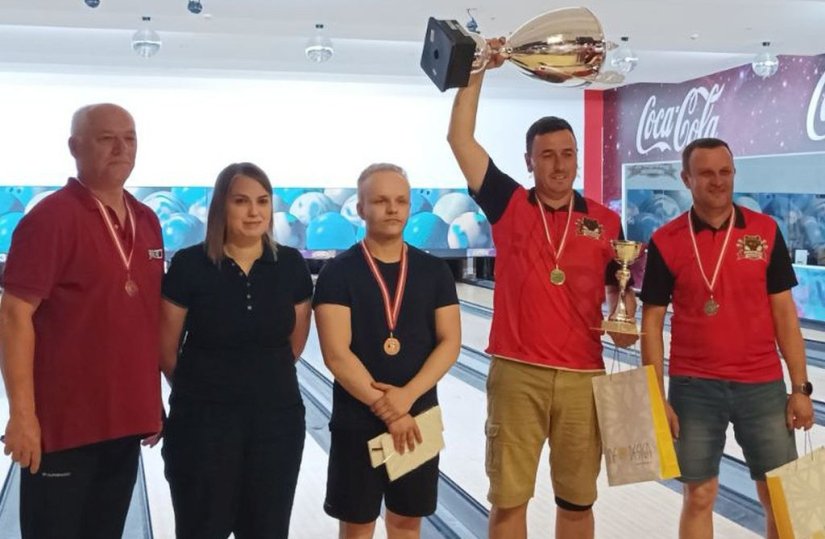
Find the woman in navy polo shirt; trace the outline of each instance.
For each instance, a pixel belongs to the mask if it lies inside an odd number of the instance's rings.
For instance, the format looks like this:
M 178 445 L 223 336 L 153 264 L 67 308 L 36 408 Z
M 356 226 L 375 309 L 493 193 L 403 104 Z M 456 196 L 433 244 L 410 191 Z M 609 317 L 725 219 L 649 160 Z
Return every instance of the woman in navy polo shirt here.
M 231 164 L 218 175 L 209 211 L 206 242 L 178 251 L 164 280 L 161 323 L 162 369 L 172 387 L 163 454 L 175 512 L 177 538 L 224 538 L 234 532 L 236 538 L 286 538 L 304 442 L 304 409 L 298 387 L 294 362 L 306 343 L 310 321 L 312 284 L 305 262 L 297 250 L 273 243 L 272 236 L 272 187 L 265 173 L 252 163 Z

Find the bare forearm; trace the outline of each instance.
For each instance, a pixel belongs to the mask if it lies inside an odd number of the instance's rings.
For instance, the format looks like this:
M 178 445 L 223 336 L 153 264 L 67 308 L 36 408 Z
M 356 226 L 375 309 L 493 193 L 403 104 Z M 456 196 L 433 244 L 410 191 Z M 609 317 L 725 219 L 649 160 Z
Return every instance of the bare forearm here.
M 460 339 L 449 339 L 441 342 L 435 347 L 418 373 L 407 383 L 405 387 L 410 390 L 415 397 L 417 399 L 437 384 L 437 383 L 450 369 L 457 359 L 460 349 Z
M 384 392 L 372 387 L 373 378 L 358 358 L 353 353 L 340 353 L 331 358 L 325 355 L 325 362 L 337 382 L 352 396 L 361 402 L 369 406 L 382 397 Z
M 33 368 L 35 335 L 33 323 L 30 318 L 22 319 L 10 316 L 2 316 L 2 349 L 1 362 L 4 381 L 9 402 L 10 414 L 35 414 L 35 408 Z
M 663 336 L 664 308 L 663 310 L 652 315 L 645 311 L 642 318 L 641 357 L 643 365 L 652 365 L 656 373 L 663 396 L 665 395 L 664 388 L 664 345 Z
M 775 330 L 778 346 L 783 357 L 787 365 L 791 380 L 794 385 L 800 384 L 808 380 L 806 360 L 806 355 L 804 343 L 797 318 L 795 316 L 775 321 Z
M 476 119 L 480 95 L 484 72 L 471 75 L 468 85 L 458 89 L 453 103 L 451 119 L 448 134 L 448 140 L 451 145 L 463 143 L 474 138 Z

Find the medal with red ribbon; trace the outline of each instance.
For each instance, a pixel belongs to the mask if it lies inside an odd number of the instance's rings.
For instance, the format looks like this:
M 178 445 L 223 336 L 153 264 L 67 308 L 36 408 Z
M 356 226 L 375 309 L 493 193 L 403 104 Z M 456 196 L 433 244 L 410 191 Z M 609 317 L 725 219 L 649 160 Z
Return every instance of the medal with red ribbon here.
M 391 300 L 387 286 L 380 272 L 374 259 L 370 253 L 366 244 L 363 240 L 360 243 L 362 251 L 369 267 L 380 289 L 385 310 L 385 314 L 389 331 L 389 337 L 384 341 L 383 348 L 385 353 L 390 356 L 396 356 L 400 351 L 401 345 L 399 340 L 394 335 L 394 331 L 396 327 L 398 319 L 407 278 L 408 265 L 407 248 L 407 244 L 402 244 L 402 250 L 398 280 L 393 301 Z
M 709 293 L 709 298 L 703 306 L 703 311 L 706 316 L 713 316 L 719 311 L 720 305 L 714 298 L 714 290 L 727 246 L 731 235 L 735 219 L 735 210 L 732 210 L 723 244 L 716 263 L 712 277 L 709 281 L 704 269 L 701 260 L 695 234 L 691 212 L 688 212 L 687 216 L 692 244 L 694 251 L 700 274 L 703 279 Z
M 98 198 L 93 196 L 99 211 L 107 227 L 114 244 L 126 271 L 126 280 L 124 286 L 125 292 L 131 297 L 137 296 L 139 290 L 136 282 L 132 279 L 130 271 L 132 256 L 134 251 L 136 234 L 136 223 L 134 214 L 125 197 L 124 198 L 124 203 L 131 228 L 131 245 L 128 253 L 127 253 L 105 206 Z
M 536 192 L 536 199 L 540 215 L 544 228 L 547 242 L 550 248 L 550 251 L 554 265 L 554 269 L 550 273 L 550 280 L 552 284 L 559 286 L 565 282 L 566 276 L 563 270 L 558 266 L 565 246 L 573 211 L 574 194 L 571 193 L 568 208 L 568 216 L 564 230 L 557 250 L 552 240 L 546 220 L 543 204 Z

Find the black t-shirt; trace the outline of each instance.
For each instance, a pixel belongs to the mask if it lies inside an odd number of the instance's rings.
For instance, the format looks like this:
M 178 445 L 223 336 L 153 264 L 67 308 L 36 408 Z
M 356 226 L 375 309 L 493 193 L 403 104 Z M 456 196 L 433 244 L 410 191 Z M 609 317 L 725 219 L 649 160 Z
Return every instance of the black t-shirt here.
M 350 307 L 351 313 L 351 350 L 361 361 L 376 381 L 402 387 L 417 374 L 436 345 L 435 310 L 442 307 L 457 304 L 458 300 L 452 273 L 444 261 L 408 245 L 408 276 L 394 336 L 400 341 L 401 349 L 397 356 L 387 356 L 383 350 L 383 344 L 389 333 L 383 302 L 379 287 L 364 257 L 360 245 L 356 244 L 327 264 L 318 277 L 313 305 L 334 304 Z M 372 413 L 368 407 L 350 395 L 336 382 L 334 386 L 331 428 L 370 430 L 377 433 L 386 430 L 384 423 Z M 375 261 L 387 285 L 390 298 L 394 298 L 401 263 L 386 263 Z M 409 412 L 415 415 L 437 404 L 437 396 L 435 387 L 419 397 Z
M 312 281 L 304 260 L 296 249 L 279 245 L 275 252 L 267 246 L 246 275 L 228 256 L 218 266 L 207 257 L 204 243 L 177 251 L 163 280 L 162 294 L 166 299 L 188 310 L 184 330 L 184 341 L 175 372 L 173 387 L 173 399 L 177 393 L 190 398 L 230 402 L 253 402 L 278 407 L 292 406 L 301 402 L 289 337 L 295 325 L 295 305 L 309 299 L 312 294 Z

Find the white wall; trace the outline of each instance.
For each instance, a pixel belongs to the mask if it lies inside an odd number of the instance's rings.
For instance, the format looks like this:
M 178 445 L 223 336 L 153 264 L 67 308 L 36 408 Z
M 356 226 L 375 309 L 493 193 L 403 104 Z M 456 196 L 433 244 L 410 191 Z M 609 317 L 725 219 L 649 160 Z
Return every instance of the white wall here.
M 85 104 L 106 101 L 124 105 L 136 118 L 139 140 L 138 163 L 128 185 L 137 186 L 187 185 L 211 185 L 219 170 L 232 161 L 252 161 L 266 170 L 277 186 L 301 186 L 350 187 L 362 168 L 374 161 L 391 161 L 406 167 L 414 186 L 461 187 L 464 183 L 445 140 L 453 93 L 442 94 L 433 86 L 395 84 L 387 82 L 354 82 L 240 78 L 234 79 L 116 75 L 54 74 L 0 72 L 0 185 L 61 185 L 75 169 L 66 145 L 72 111 Z M 500 167 L 522 182 L 529 180 L 522 159 L 525 129 L 538 117 L 551 114 L 565 117 L 573 126 L 580 141 L 583 135 L 583 99 L 580 91 L 548 92 L 545 98 L 501 98 L 502 91 L 491 90 L 483 94 L 476 135 Z M 524 85 L 541 84 L 525 79 Z

